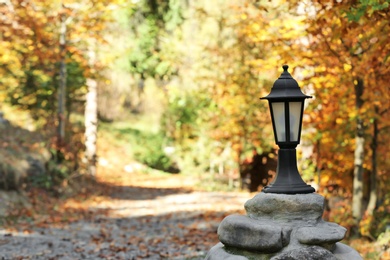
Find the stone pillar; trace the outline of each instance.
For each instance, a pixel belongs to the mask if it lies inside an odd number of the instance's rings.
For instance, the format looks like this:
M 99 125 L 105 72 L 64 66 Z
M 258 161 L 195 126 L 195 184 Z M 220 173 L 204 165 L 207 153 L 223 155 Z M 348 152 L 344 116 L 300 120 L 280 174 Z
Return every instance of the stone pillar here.
M 353 260 L 362 259 L 358 252 L 346 245 L 339 242 L 345 237 L 346 229 L 334 223 L 326 222 L 322 219 L 324 207 L 324 199 L 321 195 L 314 193 L 289 195 L 285 194 L 265 193 L 261 192 L 245 203 L 246 215 L 229 215 L 219 224 L 218 233 L 220 243 L 213 247 L 206 256 L 206 260 L 217 260 L 234 259 L 240 260 L 253 259 L 290 260 L 313 259 L 317 260 L 326 259 Z

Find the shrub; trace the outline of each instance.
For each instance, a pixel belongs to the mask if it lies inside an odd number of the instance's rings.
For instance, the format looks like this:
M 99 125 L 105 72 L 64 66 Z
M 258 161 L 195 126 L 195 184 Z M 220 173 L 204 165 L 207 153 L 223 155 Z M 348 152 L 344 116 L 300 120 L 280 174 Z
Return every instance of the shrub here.
M 173 161 L 164 151 L 165 137 L 160 133 L 155 134 L 139 133 L 140 137 L 141 138 L 137 138 L 137 144 L 134 150 L 134 155 L 135 159 L 149 166 L 149 167 L 167 172 L 176 173 L 180 171 L 177 167 Z

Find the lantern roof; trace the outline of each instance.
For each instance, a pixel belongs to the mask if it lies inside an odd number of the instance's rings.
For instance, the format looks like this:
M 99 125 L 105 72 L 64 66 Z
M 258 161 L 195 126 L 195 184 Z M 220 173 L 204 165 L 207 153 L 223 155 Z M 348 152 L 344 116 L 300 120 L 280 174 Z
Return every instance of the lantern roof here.
M 272 88 L 270 94 L 265 97 L 260 98 L 263 99 L 272 100 L 274 101 L 281 100 L 289 100 L 287 99 L 296 100 L 300 100 L 312 97 L 307 95 L 303 94 L 297 82 L 291 75 L 288 71 L 289 66 L 287 65 L 283 65 L 283 72 L 280 76 L 274 83 Z

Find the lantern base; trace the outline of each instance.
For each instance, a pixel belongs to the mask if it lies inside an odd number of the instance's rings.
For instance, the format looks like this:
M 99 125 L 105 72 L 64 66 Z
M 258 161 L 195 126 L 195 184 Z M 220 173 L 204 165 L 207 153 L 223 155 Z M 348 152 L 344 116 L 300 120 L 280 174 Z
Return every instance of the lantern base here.
M 276 174 L 274 181 L 270 184 L 263 188 L 263 192 L 268 193 L 293 194 L 302 194 L 311 193 L 315 192 L 315 189 L 303 181 L 297 169 L 296 152 L 296 148 L 281 148 L 278 153 L 278 162 Z
M 266 193 L 270 193 L 289 194 L 306 194 L 315 192 L 315 189 L 309 185 L 306 184 L 302 185 L 290 185 L 286 186 L 280 185 L 273 185 L 271 184 L 263 188 L 262 192 Z

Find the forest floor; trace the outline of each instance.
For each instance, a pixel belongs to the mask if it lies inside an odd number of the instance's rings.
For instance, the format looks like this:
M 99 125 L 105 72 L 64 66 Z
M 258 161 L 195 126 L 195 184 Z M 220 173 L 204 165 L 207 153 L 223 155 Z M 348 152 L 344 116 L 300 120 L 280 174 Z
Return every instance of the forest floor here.
M 143 173 L 131 172 L 136 168 L 142 168 L 140 164 L 114 165 L 101 166 L 96 181 L 83 178 L 79 180 L 82 187 L 78 193 L 72 196 L 56 198 L 41 190 L 33 189 L 25 193 L 29 198 L 28 207 L 15 209 L 7 218 L 6 228 L 0 230 L 0 259 L 203 259 L 210 248 L 218 242 L 216 231 L 219 224 L 224 217 L 230 214 L 244 212 L 243 204 L 252 196 L 246 192 L 208 192 L 195 189 L 196 180 L 191 176 L 156 173 Z

